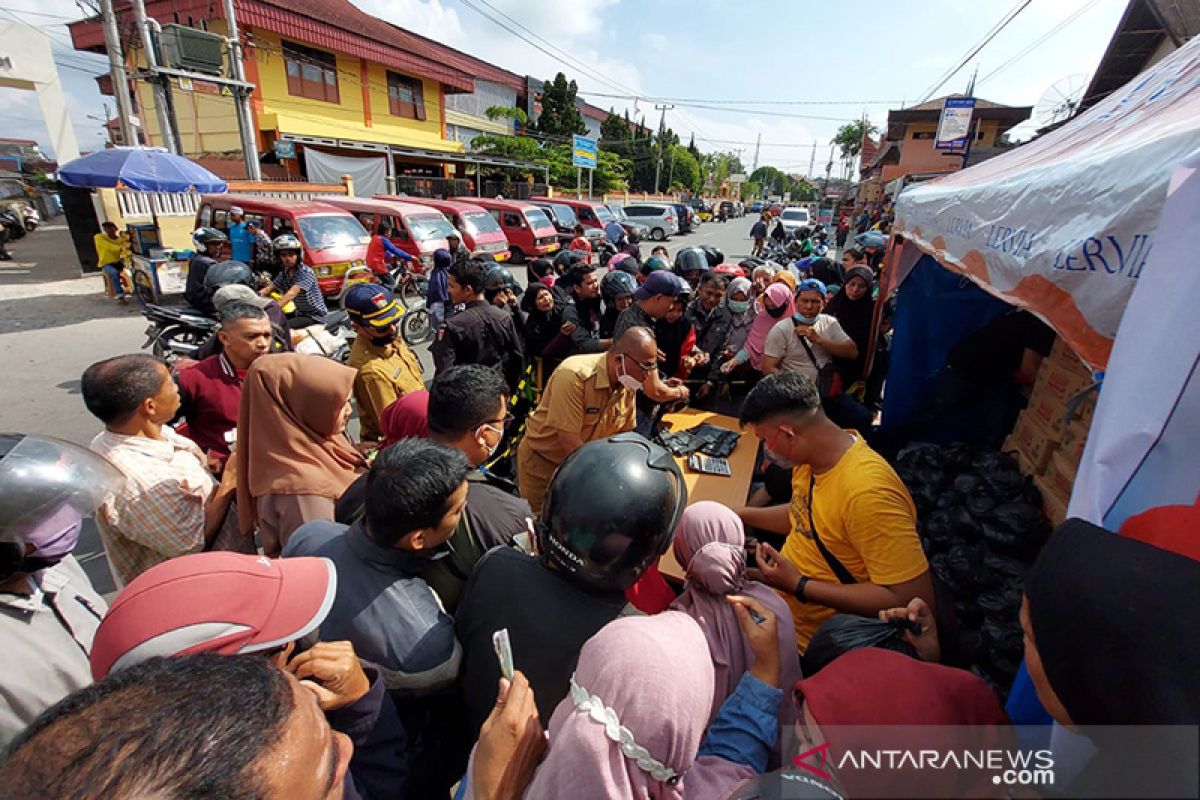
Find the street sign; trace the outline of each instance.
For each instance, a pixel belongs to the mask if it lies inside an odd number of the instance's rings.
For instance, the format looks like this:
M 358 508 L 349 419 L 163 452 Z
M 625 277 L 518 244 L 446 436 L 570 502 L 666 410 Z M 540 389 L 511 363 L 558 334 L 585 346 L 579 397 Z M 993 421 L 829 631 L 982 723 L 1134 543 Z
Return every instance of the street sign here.
M 945 100 L 941 114 L 935 140 L 935 150 L 961 150 L 965 148 L 970 134 L 972 116 L 975 105 L 975 99 L 966 97 L 950 97 Z
M 573 136 L 573 165 L 579 167 L 593 169 L 597 166 L 597 140 L 577 135 Z
M 296 157 L 295 150 L 295 142 L 291 140 L 274 140 L 274 151 L 277 158 L 282 159 L 293 159 Z
M 738 173 L 734 174 L 730 174 L 727 179 L 732 183 L 738 184 L 747 182 L 747 175 L 744 173 Z

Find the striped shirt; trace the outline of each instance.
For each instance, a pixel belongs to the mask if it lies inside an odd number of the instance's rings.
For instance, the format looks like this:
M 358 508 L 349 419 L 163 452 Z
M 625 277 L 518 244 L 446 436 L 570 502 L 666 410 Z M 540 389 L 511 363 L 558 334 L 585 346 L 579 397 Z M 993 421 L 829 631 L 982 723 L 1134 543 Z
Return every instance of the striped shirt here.
M 164 426 L 161 439 L 102 432 L 92 440 L 91 449 L 109 460 L 127 477 L 124 486 L 100 506 L 95 517 L 116 584 L 121 587 L 152 566 L 177 556 L 201 551 L 205 542 L 205 505 L 217 484 L 206 467 L 204 455 L 192 441 Z
M 308 317 L 323 322 L 328 318 L 327 307 L 319 286 L 315 272 L 307 265 L 300 262 L 295 270 L 281 270 L 274 279 L 273 284 L 279 292 L 286 292 L 294 285 L 299 285 L 301 290 L 294 300 L 298 315 Z

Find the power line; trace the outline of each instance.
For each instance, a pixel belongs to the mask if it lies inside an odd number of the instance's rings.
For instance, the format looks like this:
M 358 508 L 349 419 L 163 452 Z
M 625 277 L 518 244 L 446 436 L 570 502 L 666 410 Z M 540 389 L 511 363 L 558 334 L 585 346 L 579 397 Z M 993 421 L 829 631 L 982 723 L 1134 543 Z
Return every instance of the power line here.
M 986 81 L 996 76 L 1024 58 L 1028 54 L 1061 31 L 1099 3 L 1100 0 L 1090 0 L 1072 14 L 995 69 L 976 81 L 976 85 Z
M 993 26 L 979 43 L 971 48 L 959 62 L 940 77 L 932 87 L 926 90 L 917 102 L 917 106 L 926 101 L 991 41 L 1026 8 L 1031 4 L 1032 0 L 1023 0 L 1019 4 L 1007 13 L 1005 17 Z
M 763 105 L 888 105 L 900 104 L 901 100 L 770 100 L 683 98 L 614 94 L 580 90 L 579 94 L 591 96 L 618 99 L 632 99 L 659 102 L 719 104 Z

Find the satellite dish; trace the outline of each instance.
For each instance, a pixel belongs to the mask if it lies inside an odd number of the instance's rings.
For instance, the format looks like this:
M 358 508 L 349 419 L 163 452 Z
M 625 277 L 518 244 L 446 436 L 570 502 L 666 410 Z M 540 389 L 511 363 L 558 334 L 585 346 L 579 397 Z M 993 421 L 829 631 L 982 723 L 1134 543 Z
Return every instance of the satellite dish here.
M 1065 121 L 1073 116 L 1079 108 L 1087 83 L 1087 75 L 1075 74 L 1064 78 L 1055 83 L 1044 92 L 1035 107 L 1033 114 L 1033 119 L 1038 128 L 1055 125 Z

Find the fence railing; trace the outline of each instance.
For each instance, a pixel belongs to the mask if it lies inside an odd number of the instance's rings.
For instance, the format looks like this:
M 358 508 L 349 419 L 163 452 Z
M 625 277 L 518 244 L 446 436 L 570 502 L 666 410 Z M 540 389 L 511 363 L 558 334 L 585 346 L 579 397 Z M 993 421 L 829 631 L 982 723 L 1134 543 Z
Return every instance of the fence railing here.
M 122 217 L 187 217 L 194 216 L 198 208 L 200 195 L 193 192 L 186 193 L 142 192 L 126 190 L 120 190 L 116 192 Z

